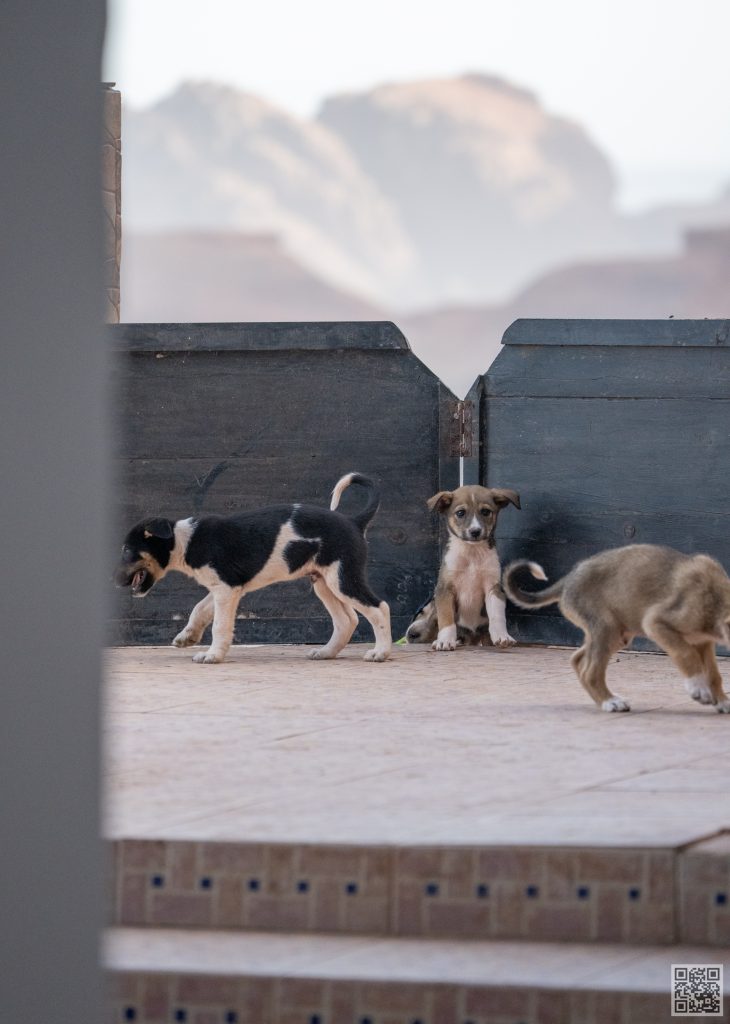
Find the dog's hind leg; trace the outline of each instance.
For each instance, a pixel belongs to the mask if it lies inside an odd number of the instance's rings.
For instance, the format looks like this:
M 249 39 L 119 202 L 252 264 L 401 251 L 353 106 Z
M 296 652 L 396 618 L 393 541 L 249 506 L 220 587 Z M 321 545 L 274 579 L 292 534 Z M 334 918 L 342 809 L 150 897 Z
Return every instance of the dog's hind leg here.
M 606 712 L 630 711 L 630 705 L 622 698 L 611 693 L 606 684 L 606 672 L 610 659 L 622 646 L 622 638 L 620 631 L 604 627 L 587 634 L 585 644 L 572 656 L 571 663 L 582 685 L 594 701 Z
M 695 697 L 695 688 L 690 689 L 690 683 L 686 679 L 685 684 L 692 697 L 702 703 L 711 703 L 719 713 L 730 713 L 730 700 L 724 691 L 722 680 L 717 661 L 714 642 L 710 641 L 697 647 L 703 662 L 704 671 L 708 681 L 710 701 L 701 698 L 706 695 L 702 689 Z
M 367 619 L 373 628 L 375 639 L 375 647 L 364 654 L 364 660 L 382 662 L 390 656 L 392 643 L 389 607 L 385 601 L 381 601 L 373 594 L 363 576 L 355 567 L 349 566 L 348 571 L 343 572 L 340 563 L 336 562 L 322 570 L 329 588 L 342 603 L 353 608 Z
M 381 601 L 376 605 L 365 604 L 355 599 L 351 599 L 353 607 L 368 620 L 373 628 L 375 640 L 375 647 L 367 651 L 364 656 L 364 660 L 380 662 L 387 660 L 391 652 L 392 638 L 389 606 L 385 601 Z M 373 594 L 373 600 L 377 600 Z
M 313 584 L 314 592 L 323 604 L 332 618 L 333 626 L 333 632 L 331 638 L 325 646 L 314 650 L 307 656 L 311 659 L 316 660 L 332 659 L 336 657 L 348 643 L 357 625 L 358 619 L 352 607 L 343 603 L 328 586 L 324 579 L 320 577 Z
M 209 593 L 206 597 L 196 604 L 191 613 L 187 624 L 181 632 L 172 640 L 172 645 L 180 648 L 194 645 L 200 643 L 204 632 L 208 625 L 212 622 L 214 613 L 214 604 L 213 595 Z
M 212 642 L 207 652 L 200 652 L 193 657 L 193 662 L 209 664 L 219 663 L 224 660 L 232 642 L 234 630 L 236 612 L 242 593 L 241 589 L 220 585 L 213 591 L 214 611 L 212 638 Z

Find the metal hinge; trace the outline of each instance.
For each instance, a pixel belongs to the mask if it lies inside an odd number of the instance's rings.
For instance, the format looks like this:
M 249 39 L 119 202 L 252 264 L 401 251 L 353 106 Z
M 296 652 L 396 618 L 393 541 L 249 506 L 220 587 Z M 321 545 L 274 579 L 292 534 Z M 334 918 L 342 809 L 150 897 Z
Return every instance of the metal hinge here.
M 471 457 L 473 453 L 473 431 L 472 426 L 473 402 L 469 400 L 463 400 L 449 403 L 449 455 L 453 457 Z

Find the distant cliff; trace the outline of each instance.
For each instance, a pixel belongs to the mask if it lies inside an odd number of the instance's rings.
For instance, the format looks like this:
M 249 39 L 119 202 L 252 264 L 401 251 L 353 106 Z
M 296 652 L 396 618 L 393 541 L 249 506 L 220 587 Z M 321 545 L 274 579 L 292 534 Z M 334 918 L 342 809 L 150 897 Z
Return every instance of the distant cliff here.
M 363 169 L 396 208 L 420 258 L 419 302 L 501 297 L 551 264 L 604 250 L 615 230 L 613 208 L 614 180 L 609 162 L 579 126 L 547 113 L 532 94 L 485 75 L 469 75 L 447 80 L 440 79 L 381 86 L 366 93 L 336 97 L 325 102 L 318 119 L 347 142 Z
M 503 305 L 488 306 L 452 306 L 400 318 L 398 322 L 421 359 L 462 395 L 479 372 L 483 372 L 498 354 L 503 331 L 518 317 L 577 318 L 730 318 L 730 228 L 698 230 L 688 231 L 683 250 L 674 257 L 621 259 L 571 264 L 545 273 Z
M 295 118 L 257 98 L 223 86 L 189 83 L 146 111 L 123 113 L 123 202 L 124 230 L 134 234 L 174 230 L 196 230 L 277 234 L 286 253 L 323 279 L 368 297 L 380 294 L 387 279 L 397 288 L 416 258 L 396 211 L 362 170 L 345 144 L 324 125 Z
M 730 225 L 730 190 L 705 204 L 666 206 L 627 217 L 615 208 L 613 172 L 605 156 L 580 126 L 546 112 L 534 95 L 494 77 L 476 74 L 388 85 L 328 99 L 315 120 L 298 119 L 256 97 L 217 84 L 188 84 L 147 110 L 123 112 L 123 202 L 122 319 L 130 320 L 396 319 L 418 354 L 460 393 L 493 360 L 505 327 L 518 316 L 599 317 L 730 316 L 730 242 L 719 228 Z
M 205 231 L 174 231 L 154 234 L 125 234 L 121 276 L 122 320 L 134 322 L 181 322 L 385 319 L 382 310 L 355 295 L 341 291 L 318 278 L 285 253 L 275 236 Z

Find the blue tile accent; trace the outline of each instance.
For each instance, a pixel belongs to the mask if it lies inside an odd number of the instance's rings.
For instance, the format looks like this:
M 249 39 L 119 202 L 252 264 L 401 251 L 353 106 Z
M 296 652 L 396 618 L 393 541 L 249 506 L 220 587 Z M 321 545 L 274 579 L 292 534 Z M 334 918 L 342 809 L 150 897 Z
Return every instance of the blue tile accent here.
M 727 893 L 723 892 L 718 892 L 715 896 L 715 903 L 719 906 L 723 906 L 727 904 Z
M 629 899 L 632 901 L 638 901 L 641 896 L 641 888 L 631 888 L 628 892 Z
M 187 1011 L 184 1009 L 176 1009 L 174 1016 L 175 1021 L 187 1021 Z
M 213 880 L 209 876 L 205 876 L 200 879 L 200 887 L 203 889 L 208 889 L 212 888 L 213 884 Z
M 489 886 L 485 884 L 478 884 L 475 891 L 477 898 L 481 899 L 485 899 L 489 897 Z
M 260 883 L 259 879 L 255 878 L 248 879 L 248 889 L 251 891 L 258 891 L 260 888 Z
M 160 888 L 164 887 L 165 880 L 163 875 L 154 875 L 151 879 L 151 884 L 153 887 Z
M 372 1019 L 368 1017 L 364 1017 L 360 1019 L 359 1024 L 373 1024 Z
M 530 885 L 526 887 L 525 893 L 528 898 L 535 898 L 539 896 L 539 887 L 535 885 Z
M 352 895 L 357 894 L 358 890 L 358 884 L 350 881 L 346 886 L 346 893 Z
M 124 1013 L 124 1019 L 130 1021 L 135 1020 L 137 1016 L 136 1008 L 130 1006 L 125 1008 Z
M 590 898 L 590 888 L 586 886 L 582 886 L 577 889 L 577 895 L 578 899 L 584 900 Z
M 226 1024 L 235 1024 L 238 1020 L 238 1014 L 234 1011 L 228 1011 L 225 1016 L 225 1020 Z
M 317 1014 L 315 1014 L 310 1017 L 309 1024 L 322 1024 L 322 1018 Z
M 301 893 L 305 893 L 309 891 L 309 882 L 305 880 L 302 880 L 297 883 L 297 890 Z
M 425 890 L 426 895 L 431 896 L 437 896 L 439 893 L 439 887 L 438 883 L 431 882 L 425 886 Z

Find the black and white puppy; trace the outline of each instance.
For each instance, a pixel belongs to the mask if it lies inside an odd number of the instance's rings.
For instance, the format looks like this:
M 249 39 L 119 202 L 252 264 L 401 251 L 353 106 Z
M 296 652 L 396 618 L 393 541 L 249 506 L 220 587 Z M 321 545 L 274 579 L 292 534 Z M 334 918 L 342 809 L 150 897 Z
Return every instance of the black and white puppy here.
M 186 627 L 172 640 L 175 647 L 198 645 L 207 626 L 213 623 L 211 648 L 194 656 L 194 662 L 217 663 L 223 661 L 232 643 L 236 611 L 242 595 L 278 582 L 310 576 L 314 590 L 333 620 L 333 633 L 327 644 L 308 655 L 316 659 L 334 659 L 349 641 L 357 624 L 357 611 L 372 624 L 376 645 L 363 656 L 367 661 L 387 660 L 391 647 L 390 613 L 387 603 L 378 599 L 369 588 L 366 570 L 367 546 L 364 533 L 379 507 L 379 494 L 372 480 L 355 472 L 340 478 L 333 491 L 330 510 L 299 504 L 278 505 L 226 517 L 210 516 L 173 521 L 165 518 L 149 518 L 134 526 L 125 539 L 115 577 L 118 587 L 130 586 L 134 597 L 143 597 L 171 570 L 182 572 L 207 588 L 210 593 L 194 607 Z M 336 511 L 343 491 L 353 483 L 367 490 L 367 503 L 361 511 L 349 517 Z

